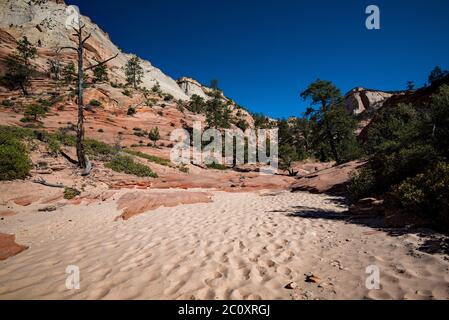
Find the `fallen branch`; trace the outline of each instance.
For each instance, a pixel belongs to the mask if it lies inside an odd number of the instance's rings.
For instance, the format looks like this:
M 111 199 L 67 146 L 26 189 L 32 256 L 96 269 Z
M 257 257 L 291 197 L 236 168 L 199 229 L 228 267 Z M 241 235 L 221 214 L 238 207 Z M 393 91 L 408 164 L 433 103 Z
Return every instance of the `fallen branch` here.
M 65 186 L 61 184 L 56 184 L 50 183 L 45 180 L 41 177 L 40 177 L 37 179 L 33 180 L 33 183 L 39 184 L 50 187 L 59 188 L 65 188 Z

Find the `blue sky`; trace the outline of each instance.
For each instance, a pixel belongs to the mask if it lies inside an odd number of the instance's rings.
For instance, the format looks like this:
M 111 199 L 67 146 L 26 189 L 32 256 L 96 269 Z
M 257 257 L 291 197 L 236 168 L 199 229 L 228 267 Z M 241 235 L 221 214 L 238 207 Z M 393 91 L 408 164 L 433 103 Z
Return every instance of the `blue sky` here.
M 110 35 L 113 42 L 126 52 L 134 53 L 150 61 L 171 77 L 190 76 L 207 85 L 211 79 L 217 79 L 225 94 L 253 112 L 261 112 L 274 117 L 300 116 L 308 105 L 299 98 L 299 93 L 317 78 L 333 81 L 344 93 L 357 86 L 386 90 L 399 90 L 405 88 L 406 81 L 413 80 L 418 87 L 424 84 L 431 69 L 436 65 L 449 70 L 449 0 L 408 1 L 404 0 L 342 0 L 338 1 L 322 0 L 307 1 L 299 0 L 229 0 L 223 1 L 201 0 L 131 0 L 127 1 L 85 0 L 67 0 L 69 4 L 79 5 L 81 13 L 89 16 Z M 381 30 L 367 30 L 365 26 L 365 8 L 372 3 L 380 7 L 381 14 Z

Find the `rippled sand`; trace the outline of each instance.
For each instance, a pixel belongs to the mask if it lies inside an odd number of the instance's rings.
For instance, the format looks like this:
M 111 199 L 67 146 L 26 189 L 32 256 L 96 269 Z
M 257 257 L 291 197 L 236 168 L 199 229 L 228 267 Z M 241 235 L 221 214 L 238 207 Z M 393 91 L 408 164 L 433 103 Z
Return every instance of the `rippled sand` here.
M 449 261 L 447 256 L 429 254 L 416 250 L 423 239 L 413 234 L 392 236 L 364 225 L 345 222 L 338 214 L 347 209 L 329 196 L 283 192 L 275 194 L 214 192 L 213 203 L 183 205 L 171 208 L 160 208 L 125 221 L 113 221 L 121 212 L 117 210 L 117 196 L 97 204 L 63 207 L 54 212 L 42 213 L 31 205 L 19 213 L 0 222 L 0 232 L 14 234 L 18 243 L 28 245 L 29 249 L 16 256 L 0 262 L 0 299 L 364 299 L 449 299 Z M 79 290 L 67 290 L 65 269 L 69 265 L 79 266 L 81 281 Z M 365 285 L 367 277 L 366 268 L 373 265 L 379 268 L 381 289 L 369 291 Z M 305 282 L 307 273 L 320 278 L 318 283 Z M 295 289 L 284 288 L 293 281 Z

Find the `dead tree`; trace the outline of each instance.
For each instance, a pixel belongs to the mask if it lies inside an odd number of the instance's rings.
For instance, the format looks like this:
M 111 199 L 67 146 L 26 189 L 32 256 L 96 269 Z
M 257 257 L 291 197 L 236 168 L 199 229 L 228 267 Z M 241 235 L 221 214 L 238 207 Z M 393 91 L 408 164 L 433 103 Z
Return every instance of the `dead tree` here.
M 83 30 L 85 25 L 79 22 L 77 28 L 73 27 L 74 32 L 73 36 L 75 36 L 77 40 L 77 47 L 62 47 L 60 50 L 68 49 L 77 52 L 78 71 L 77 79 L 78 99 L 78 110 L 77 135 L 76 150 L 77 152 L 78 166 L 83 169 L 82 175 L 88 175 L 90 172 L 92 167 L 90 162 L 85 153 L 84 144 L 84 103 L 83 99 L 84 89 L 84 73 L 89 70 L 93 69 L 114 59 L 118 56 L 118 53 L 114 56 L 103 61 L 97 63 L 88 67 L 84 68 L 84 45 L 91 36 L 90 32 L 86 37 L 83 37 Z

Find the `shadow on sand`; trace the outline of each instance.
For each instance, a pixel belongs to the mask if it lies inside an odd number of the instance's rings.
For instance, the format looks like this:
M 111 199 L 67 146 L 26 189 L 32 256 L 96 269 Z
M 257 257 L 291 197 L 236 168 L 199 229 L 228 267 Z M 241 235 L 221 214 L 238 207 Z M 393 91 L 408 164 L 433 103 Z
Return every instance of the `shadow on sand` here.
M 330 210 L 325 210 L 318 208 L 303 206 L 294 206 L 289 210 L 277 210 L 272 212 L 284 213 L 286 216 L 294 218 L 321 219 L 341 221 L 348 224 L 353 224 L 372 228 L 375 230 L 384 232 L 391 236 L 399 236 L 407 234 L 414 234 L 424 239 L 423 243 L 419 246 L 418 250 L 430 254 L 444 254 L 449 255 L 449 236 L 438 233 L 430 229 L 424 228 L 413 229 L 411 228 L 390 228 L 386 227 L 382 216 L 370 215 L 362 215 L 356 216 L 348 212 L 350 211 L 338 212 Z M 346 203 L 344 198 L 331 198 L 330 200 L 339 206 L 343 207 Z

